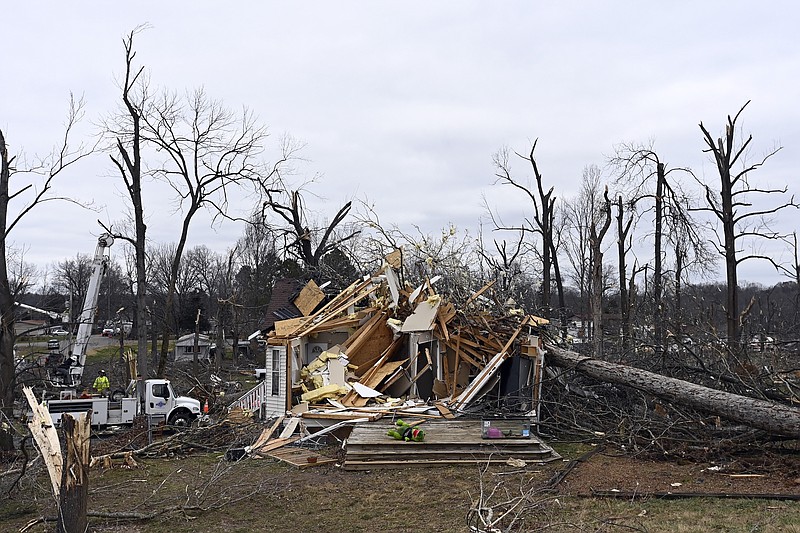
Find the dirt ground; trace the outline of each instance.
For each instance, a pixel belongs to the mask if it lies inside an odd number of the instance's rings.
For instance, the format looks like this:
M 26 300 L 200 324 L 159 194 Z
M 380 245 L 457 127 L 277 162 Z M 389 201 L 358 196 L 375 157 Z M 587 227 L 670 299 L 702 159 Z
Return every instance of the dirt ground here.
M 600 492 L 618 491 L 622 493 L 644 495 L 648 494 L 685 493 L 699 494 L 800 495 L 800 456 L 779 458 L 766 454 L 755 454 L 725 464 L 697 463 L 679 459 L 661 460 L 633 458 L 616 451 L 605 451 L 594 455 L 587 461 L 581 462 L 564 479 L 559 486 L 559 492 L 574 495 L 585 496 Z
M 487 468 L 480 464 L 448 467 L 395 469 L 347 472 L 335 463 L 300 469 L 271 459 L 226 461 L 220 452 L 139 460 L 132 468 L 116 460 L 112 469 L 92 469 L 90 483 L 90 532 L 245 532 L 254 531 L 311 532 L 467 532 L 468 510 L 477 504 L 481 492 L 494 495 L 484 500 L 484 505 L 494 505 L 526 490 L 531 496 L 518 531 L 755 531 L 800 533 L 800 502 L 752 498 L 725 499 L 685 497 L 706 494 L 795 496 L 800 494 L 797 456 L 756 453 L 726 464 L 697 463 L 675 459 L 663 461 L 625 456 L 621 451 L 605 448 L 582 461 L 591 445 L 554 444 L 565 459 L 544 464 L 503 464 Z M 0 500 L 0 531 L 18 531 L 55 511 L 43 472 L 35 480 L 21 483 L 20 490 L 9 492 L 4 478 Z M 25 531 L 40 532 L 52 530 L 52 523 L 35 523 Z M 341 447 L 332 446 L 319 452 L 341 459 Z M 566 470 L 566 476 L 551 490 L 545 490 L 550 482 Z M 679 500 L 667 500 L 667 493 L 682 494 Z M 141 520 L 128 519 L 135 514 L 152 517 Z M 620 498 L 597 497 L 618 494 Z

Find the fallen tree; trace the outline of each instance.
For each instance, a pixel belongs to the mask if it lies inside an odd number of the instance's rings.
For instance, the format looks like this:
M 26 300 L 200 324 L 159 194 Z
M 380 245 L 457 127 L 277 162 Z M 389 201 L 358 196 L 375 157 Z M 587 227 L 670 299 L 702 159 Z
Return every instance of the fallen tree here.
M 668 377 L 629 366 L 599 360 L 551 345 L 547 345 L 547 362 L 556 366 L 573 370 L 600 381 L 632 387 L 671 402 L 714 414 L 732 421 L 739 423 L 777 435 L 798 439 L 800 435 L 800 409 L 779 403 L 742 396 L 702 386 L 682 380 Z

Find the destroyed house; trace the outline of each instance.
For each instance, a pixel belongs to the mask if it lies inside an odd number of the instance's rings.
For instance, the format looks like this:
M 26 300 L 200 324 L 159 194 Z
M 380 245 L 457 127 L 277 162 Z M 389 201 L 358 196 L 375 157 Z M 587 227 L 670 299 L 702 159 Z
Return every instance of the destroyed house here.
M 415 289 L 401 288 L 394 270 L 387 264 L 375 275 L 359 280 L 338 294 L 328 298 L 312 280 L 289 302 L 282 302 L 281 309 L 291 303 L 300 315 L 275 321 L 268 337 L 265 379 L 239 404 L 268 418 L 285 415 L 289 411 L 322 425 L 358 415 L 394 413 L 402 415 L 432 413 L 450 418 L 463 414 L 490 416 L 499 414 L 537 419 L 543 354 L 538 331 L 547 321 L 518 313 L 495 316 L 478 307 L 479 297 L 489 286 L 475 293 L 464 309 L 458 310 L 428 283 Z

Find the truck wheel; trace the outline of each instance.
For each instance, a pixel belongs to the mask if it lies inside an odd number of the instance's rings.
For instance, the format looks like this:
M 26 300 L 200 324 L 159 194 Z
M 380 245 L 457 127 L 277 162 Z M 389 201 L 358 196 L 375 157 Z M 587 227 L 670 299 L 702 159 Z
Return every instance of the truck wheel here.
M 179 429 L 184 429 L 190 427 L 192 422 L 192 416 L 185 412 L 176 412 L 171 415 L 168 420 L 168 424 L 174 428 Z

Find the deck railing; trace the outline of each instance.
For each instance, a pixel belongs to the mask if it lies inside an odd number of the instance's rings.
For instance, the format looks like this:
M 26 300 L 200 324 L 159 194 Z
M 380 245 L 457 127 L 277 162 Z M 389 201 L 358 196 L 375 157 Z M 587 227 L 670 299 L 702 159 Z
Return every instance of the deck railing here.
M 229 410 L 238 407 L 258 414 L 265 401 L 267 394 L 267 381 L 263 380 L 250 390 L 243 395 L 229 406 Z

